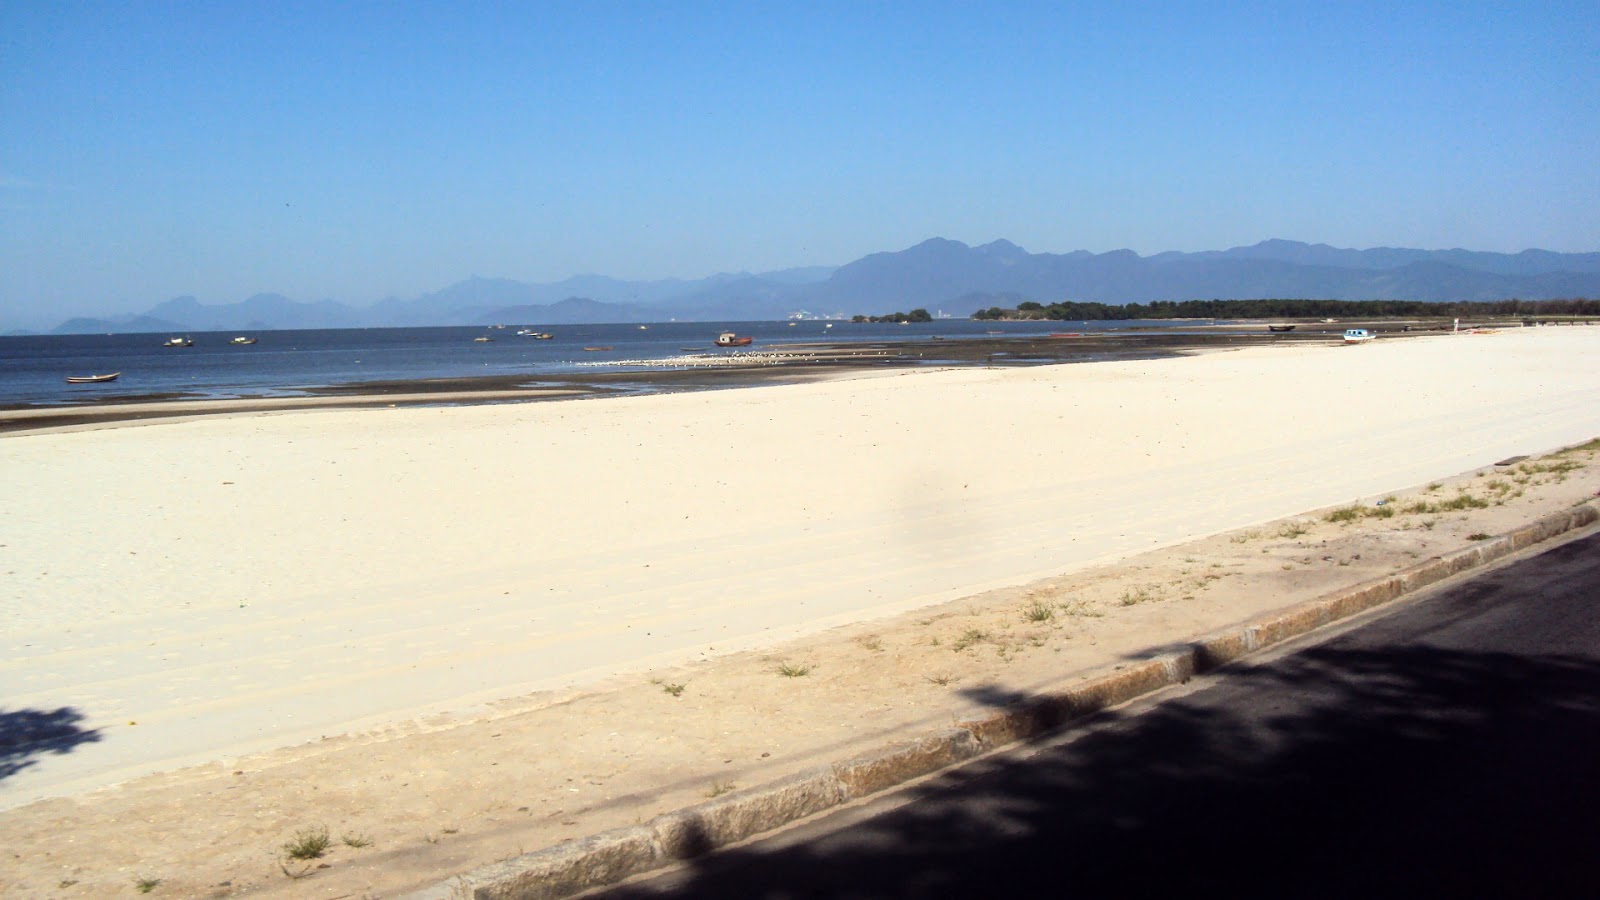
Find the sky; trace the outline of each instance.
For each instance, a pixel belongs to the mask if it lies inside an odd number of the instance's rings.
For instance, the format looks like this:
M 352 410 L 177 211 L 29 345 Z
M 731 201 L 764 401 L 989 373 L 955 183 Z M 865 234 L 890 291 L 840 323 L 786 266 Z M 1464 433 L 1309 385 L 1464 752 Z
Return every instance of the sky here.
M 413 297 L 476 275 L 546 283 L 584 272 L 646 280 L 840 263 L 938 236 L 978 244 L 1005 237 L 1034 252 L 1210 250 L 1282 238 L 1353 248 L 1600 251 L 1600 3 L 1312 3 L 574 2 L 8 2 L 0 3 L 0 329 L 50 327 L 71 315 L 129 315 L 181 294 L 219 305 L 264 292 L 364 306 L 389 296 Z

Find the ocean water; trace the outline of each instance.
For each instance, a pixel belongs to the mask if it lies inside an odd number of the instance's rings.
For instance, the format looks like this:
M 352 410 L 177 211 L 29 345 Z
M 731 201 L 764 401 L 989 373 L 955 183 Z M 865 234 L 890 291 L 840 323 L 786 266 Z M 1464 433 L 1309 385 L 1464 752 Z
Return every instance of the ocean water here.
M 583 364 L 609 359 L 653 360 L 683 355 L 688 348 L 721 353 L 711 344 L 719 332 L 729 330 L 756 338 L 749 350 L 777 349 L 805 342 L 854 343 L 939 337 L 954 340 L 1009 335 L 1040 335 L 1055 331 L 1100 331 L 1131 327 L 1181 328 L 1195 322 L 990 322 L 948 319 L 906 325 L 827 322 L 818 320 L 721 323 L 692 322 L 531 326 L 555 335 L 546 341 L 516 334 L 518 326 L 284 330 L 252 332 L 256 345 L 232 345 L 233 332 L 191 332 L 192 348 L 164 348 L 168 334 L 0 336 L 0 406 L 74 404 L 121 397 L 171 393 L 198 399 L 249 396 L 295 396 L 310 388 L 373 381 L 500 375 L 563 374 L 588 370 Z M 117 382 L 69 386 L 65 377 L 121 372 Z M 610 352 L 586 352 L 584 346 L 610 346 Z

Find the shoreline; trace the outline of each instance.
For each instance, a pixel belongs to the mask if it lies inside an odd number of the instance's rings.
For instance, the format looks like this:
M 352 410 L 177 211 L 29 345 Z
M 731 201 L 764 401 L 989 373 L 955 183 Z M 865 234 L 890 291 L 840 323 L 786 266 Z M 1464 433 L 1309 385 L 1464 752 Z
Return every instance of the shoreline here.
M 886 340 L 876 342 L 785 344 L 742 356 L 711 355 L 704 366 L 655 360 L 632 367 L 618 362 L 588 363 L 582 373 L 543 373 L 370 381 L 308 387 L 296 396 L 242 394 L 227 398 L 199 398 L 182 394 L 123 395 L 113 398 L 61 404 L 0 404 L 0 436 L 56 429 L 157 421 L 170 418 L 296 410 L 530 402 L 741 388 L 935 367 L 1011 367 L 1163 358 L 1246 347 L 1337 343 L 1344 327 L 1384 327 L 1383 341 L 1435 336 L 1445 332 L 1436 322 L 1406 333 L 1394 329 L 1401 322 L 1302 323 L 1291 333 L 1264 333 L 1264 324 L 1195 326 L 1194 332 L 1176 333 L 1156 328 L 1084 333 L 1074 337 L 1018 336 L 987 338 Z

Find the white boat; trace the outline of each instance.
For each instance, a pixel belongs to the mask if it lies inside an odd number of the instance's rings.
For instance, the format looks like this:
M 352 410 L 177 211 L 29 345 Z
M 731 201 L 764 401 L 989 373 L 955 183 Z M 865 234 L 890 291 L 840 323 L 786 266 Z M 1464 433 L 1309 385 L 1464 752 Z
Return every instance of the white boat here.
M 192 347 L 194 343 L 193 340 L 187 337 L 171 337 L 162 346 L 172 348 L 177 347 Z
M 66 383 L 73 384 L 83 384 L 106 383 L 114 381 L 120 376 L 120 372 L 114 373 L 86 376 L 67 376 L 65 379 Z
M 236 336 L 229 342 L 234 345 L 252 345 L 256 343 L 257 339 L 245 336 Z
M 1346 344 L 1354 344 L 1361 343 L 1373 340 L 1375 336 L 1367 329 L 1352 328 L 1346 330 L 1343 334 L 1343 342 Z

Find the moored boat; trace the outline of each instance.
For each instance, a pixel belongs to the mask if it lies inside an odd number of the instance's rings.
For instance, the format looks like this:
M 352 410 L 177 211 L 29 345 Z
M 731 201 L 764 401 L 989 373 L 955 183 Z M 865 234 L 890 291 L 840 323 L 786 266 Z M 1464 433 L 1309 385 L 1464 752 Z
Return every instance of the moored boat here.
M 73 384 L 82 384 L 105 383 L 114 381 L 120 376 L 120 372 L 87 376 L 67 376 L 65 379 L 66 383 Z
M 192 347 L 194 342 L 191 338 L 185 337 L 171 337 L 162 346 L 170 348 Z
M 1268 331 L 1276 333 L 1284 333 L 1293 331 L 1297 326 L 1293 324 L 1283 324 L 1279 325 L 1268 325 Z
M 1374 335 L 1367 329 L 1347 329 L 1343 334 L 1343 342 L 1346 344 L 1355 344 L 1370 341 L 1374 339 Z
M 716 339 L 714 343 L 719 347 L 730 347 L 747 346 L 753 343 L 753 337 L 749 336 L 740 336 L 733 332 L 723 332 Z
M 236 336 L 229 342 L 234 345 L 252 345 L 256 343 L 257 339 L 246 336 Z

